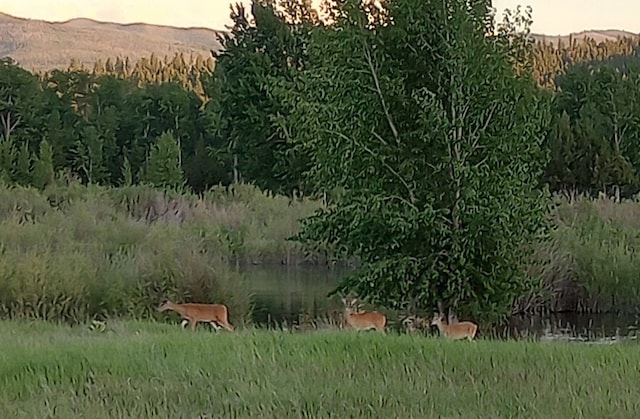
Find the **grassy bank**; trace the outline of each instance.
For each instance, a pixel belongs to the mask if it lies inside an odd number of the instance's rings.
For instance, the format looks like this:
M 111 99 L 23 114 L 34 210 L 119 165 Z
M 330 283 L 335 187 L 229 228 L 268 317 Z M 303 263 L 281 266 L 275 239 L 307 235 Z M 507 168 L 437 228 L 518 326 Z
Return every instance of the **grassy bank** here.
M 503 341 L 447 342 L 441 340 L 394 334 L 322 332 L 299 334 L 245 330 L 234 334 L 209 332 L 204 328 L 194 333 L 180 330 L 178 326 L 136 322 L 114 323 L 104 332 L 93 332 L 84 327 L 66 327 L 40 323 L 2 322 L 0 328 L 0 417 L 22 418 L 45 417 L 209 417 L 416 417 L 514 417 L 543 418 L 554 417 L 633 418 L 640 410 L 640 400 L 637 396 L 637 366 L 640 362 L 638 344 L 603 346 Z

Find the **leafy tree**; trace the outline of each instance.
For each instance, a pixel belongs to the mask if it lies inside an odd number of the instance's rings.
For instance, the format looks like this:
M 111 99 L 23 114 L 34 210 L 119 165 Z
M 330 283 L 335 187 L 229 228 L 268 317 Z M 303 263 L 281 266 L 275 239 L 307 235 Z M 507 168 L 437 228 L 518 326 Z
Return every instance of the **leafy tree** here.
M 103 146 L 104 142 L 95 126 L 89 125 L 84 127 L 82 134 L 81 140 L 78 141 L 74 150 L 74 157 L 75 167 L 77 171 L 87 183 L 92 183 L 99 184 L 103 183 L 106 178 L 106 171 L 104 165 Z
M 230 33 L 220 39 L 224 49 L 217 55 L 217 62 L 214 74 L 207 84 L 216 84 L 216 95 L 213 99 L 217 104 L 222 126 L 218 130 L 232 155 L 234 181 L 243 180 L 255 183 L 259 186 L 277 192 L 289 194 L 293 188 L 302 189 L 301 173 L 306 167 L 306 158 L 294 148 L 290 132 L 292 128 L 285 116 L 289 114 L 289 109 L 276 95 L 276 90 L 290 88 L 295 76 L 306 64 L 306 44 L 311 28 L 318 24 L 317 15 L 312 9 L 308 0 L 264 1 L 252 0 L 251 14 L 240 4 L 232 8 L 231 18 L 235 21 Z M 214 90 L 209 85 L 206 90 Z
M 159 137 L 156 144 L 151 148 L 146 165 L 142 174 L 141 181 L 157 187 L 178 188 L 184 186 L 184 174 L 181 167 L 180 160 L 180 148 L 173 136 L 172 132 L 164 132 Z
M 513 48 L 531 48 L 525 40 L 529 22 L 524 19 L 525 27 L 504 24 L 497 35 L 492 34 L 493 17 L 486 1 L 448 0 L 388 0 L 382 10 L 374 1 L 345 0 L 332 4 L 332 26 L 315 31 L 308 46 L 310 64 L 297 81 L 298 90 L 282 91 L 283 101 L 293 107 L 292 120 L 296 138 L 312 159 L 308 177 L 320 190 L 344 189 L 332 204 L 305 220 L 298 239 L 309 245 L 331 247 L 339 257 L 356 257 L 363 263 L 357 273 L 347 277 L 336 292 L 352 292 L 388 308 L 441 309 L 493 320 L 509 313 L 515 299 L 535 285 L 524 276 L 524 267 L 535 243 L 546 238 L 549 195 L 537 186 L 547 159 L 542 145 L 549 118 L 549 98 L 538 91 L 524 62 L 514 62 L 520 55 Z
M 42 138 L 46 105 L 38 79 L 34 75 L 19 67 L 9 58 L 1 58 L 0 63 L 0 138 L 7 140 L 11 139 L 15 145 L 25 142 L 30 150 L 34 150 L 37 146 L 36 138 Z
M 570 188 L 583 192 L 596 192 L 619 186 L 628 195 L 637 192 L 639 184 L 637 173 L 640 166 L 640 64 L 635 60 L 615 58 L 611 60 L 579 64 L 568 69 L 565 74 L 557 78 L 556 84 L 560 90 L 555 96 L 554 112 L 557 116 L 554 129 L 550 133 L 549 144 L 554 154 L 547 172 L 550 184 L 554 190 Z

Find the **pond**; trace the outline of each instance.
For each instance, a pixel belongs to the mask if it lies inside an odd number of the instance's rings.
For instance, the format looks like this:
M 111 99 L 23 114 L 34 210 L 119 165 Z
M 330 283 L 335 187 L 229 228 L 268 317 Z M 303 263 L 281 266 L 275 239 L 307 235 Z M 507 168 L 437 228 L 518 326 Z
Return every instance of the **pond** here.
M 330 269 L 319 267 L 297 267 L 257 265 L 241 268 L 247 279 L 254 306 L 253 323 L 265 327 L 296 327 L 312 319 L 321 322 L 340 322 L 343 306 L 338 296 L 328 297 L 327 295 L 350 270 L 344 268 Z M 508 325 L 489 331 L 480 331 L 480 334 L 498 338 L 512 337 L 521 338 L 533 338 L 543 340 L 553 340 L 603 342 L 621 341 L 627 338 L 635 339 L 640 325 L 640 316 L 628 315 L 573 313 L 562 313 L 543 316 L 519 316 L 511 318 Z M 390 329 L 402 329 L 401 319 L 396 314 L 380 310 L 389 316 Z

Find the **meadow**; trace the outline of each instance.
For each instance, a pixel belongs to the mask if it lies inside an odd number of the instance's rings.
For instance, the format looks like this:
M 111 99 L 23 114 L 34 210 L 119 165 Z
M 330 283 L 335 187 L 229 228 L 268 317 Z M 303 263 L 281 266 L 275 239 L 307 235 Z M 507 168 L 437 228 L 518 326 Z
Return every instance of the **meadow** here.
M 638 344 L 596 345 L 485 340 L 452 342 L 426 336 L 335 331 L 304 333 L 242 329 L 236 333 L 214 332 L 203 326 L 195 332 L 181 330 L 177 323 L 170 325 L 152 322 L 108 322 L 105 328 L 91 330 L 85 326 L 56 325 L 49 322 L 0 321 L 0 418 L 161 417 L 206 418 L 235 417 L 308 417 L 497 418 L 602 417 L 633 418 L 640 412 L 637 383 L 640 352 Z

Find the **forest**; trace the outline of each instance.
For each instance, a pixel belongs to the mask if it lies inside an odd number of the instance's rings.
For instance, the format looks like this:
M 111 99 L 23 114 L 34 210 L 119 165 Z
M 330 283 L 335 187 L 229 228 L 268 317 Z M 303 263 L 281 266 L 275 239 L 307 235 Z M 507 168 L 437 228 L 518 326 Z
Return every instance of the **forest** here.
M 414 19 L 427 28 L 439 14 L 425 11 L 419 18 L 404 13 L 399 0 L 388 10 L 348 0 L 330 10 L 334 25 L 325 24 L 305 0 L 255 1 L 249 11 L 240 5 L 232 7 L 233 29 L 220 39 L 224 49 L 210 56 L 147 57 L 134 63 L 126 57 L 107 57 L 87 70 L 72 59 L 68 68 L 33 74 L 6 57 L 0 63 L 0 179 L 6 184 L 45 190 L 59 181 L 106 187 L 147 186 L 200 195 L 220 185 L 249 183 L 270 194 L 317 198 L 336 205 L 306 218 L 296 239 L 316 249 L 331 249 L 336 258 L 360 258 L 364 269 L 345 282 L 344 288 L 369 297 L 371 303 L 391 308 L 417 304 L 424 308 L 438 303 L 472 313 L 489 306 L 502 315 L 516 296 L 521 296 L 532 284 L 508 282 L 533 253 L 525 241 L 545 242 L 549 227 L 542 220 L 548 212 L 549 192 L 561 195 L 612 196 L 616 199 L 633 198 L 640 189 L 640 40 L 628 38 L 603 42 L 571 39 L 568 43 L 534 42 L 529 38 L 530 10 L 507 12 L 495 38 L 486 37 L 487 10 L 481 5 L 469 12 L 439 11 L 450 27 L 416 30 Z M 497 288 L 481 279 L 490 273 L 505 280 Z M 506 190 L 517 191 L 503 204 L 494 200 Z M 490 258 L 482 253 L 487 245 L 499 249 Z M 386 25 L 387 13 L 394 15 L 395 25 Z M 514 252 L 504 247 L 507 242 L 519 244 Z M 441 140 L 451 134 L 451 143 Z
M 0 66 L 0 175 L 6 182 L 43 187 L 58 175 L 73 176 L 85 183 L 115 186 L 143 182 L 185 186 L 199 193 L 214 185 L 242 180 L 279 193 L 291 194 L 294 187 L 310 195 L 319 192 L 303 182 L 306 158 L 287 135 L 286 104 L 273 96 L 280 80 L 292 80 L 307 64 L 303 51 L 307 26 L 317 28 L 317 21 L 298 10 L 291 20 L 267 8 L 255 7 L 256 23 L 249 23 L 250 10 L 236 9 L 233 35 L 223 39 L 226 51 L 214 57 L 176 55 L 160 58 L 154 55 L 133 63 L 126 57 L 106 57 L 87 70 L 72 59 L 68 68 L 32 74 L 5 57 Z M 539 87 L 553 95 L 553 119 L 545 142 L 551 156 L 541 181 L 555 191 L 574 191 L 594 194 L 617 187 L 625 197 L 639 191 L 640 147 L 640 40 L 628 38 L 598 43 L 589 38 L 567 43 L 537 42 L 533 47 L 533 74 Z M 172 159 L 173 179 L 154 178 L 153 172 L 161 159 Z M 215 72 L 216 59 L 222 66 Z

